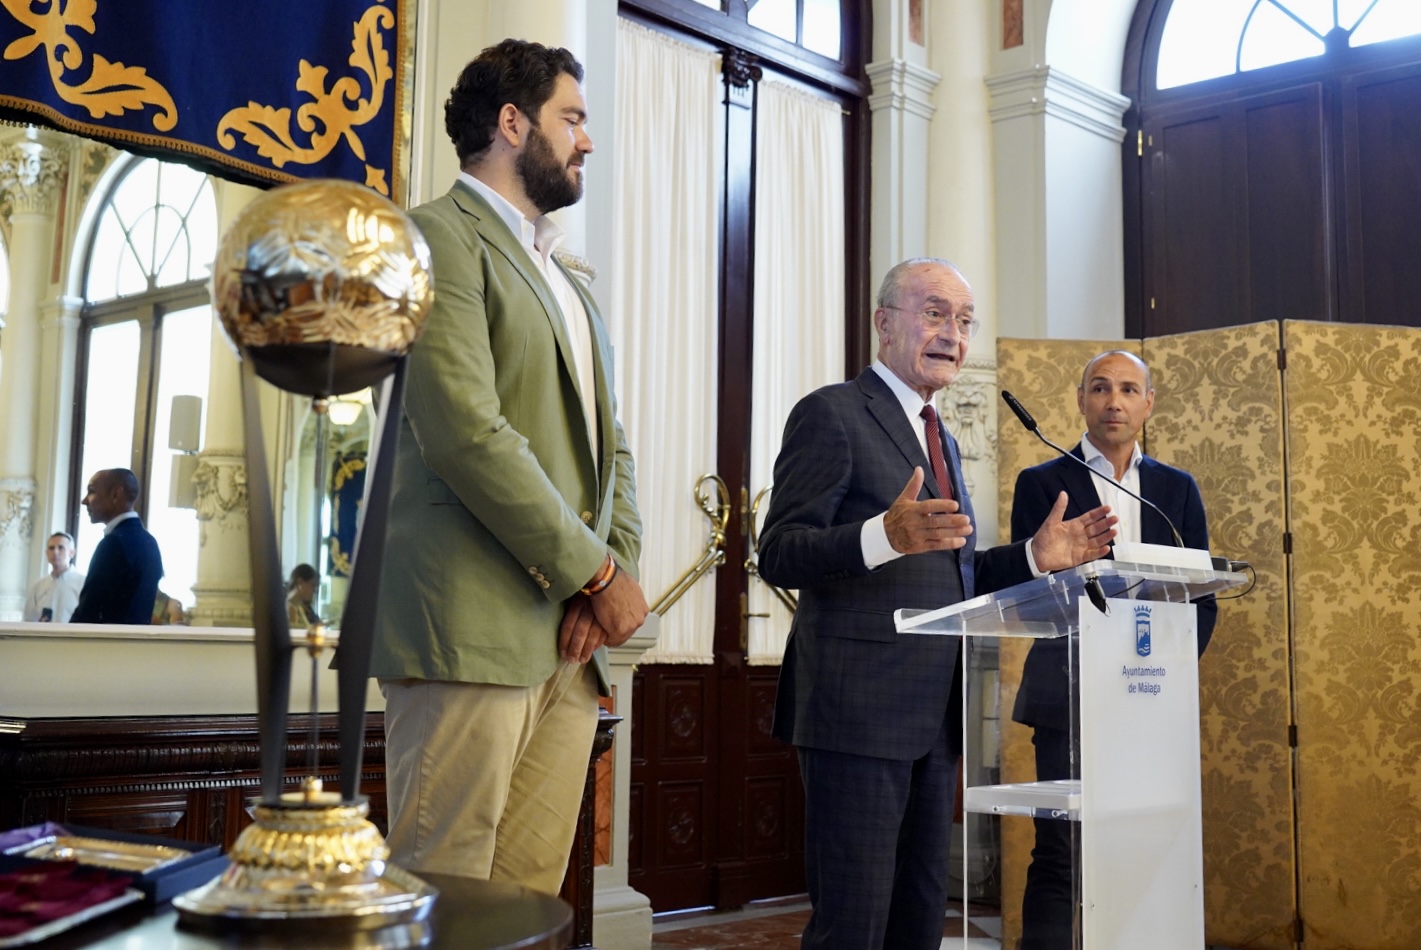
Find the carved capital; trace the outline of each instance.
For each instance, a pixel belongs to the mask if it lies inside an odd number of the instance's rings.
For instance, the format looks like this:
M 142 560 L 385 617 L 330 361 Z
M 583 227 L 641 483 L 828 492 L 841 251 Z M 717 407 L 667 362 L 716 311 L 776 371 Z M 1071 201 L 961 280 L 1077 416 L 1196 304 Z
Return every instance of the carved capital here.
M 114 158 L 121 154 L 118 150 L 104 143 L 88 141 L 82 143 L 78 164 L 78 190 L 77 203 L 81 207 L 85 204 L 100 178 Z
M 196 493 L 196 515 L 201 525 L 201 544 L 206 542 L 207 523 L 212 522 L 223 528 L 244 524 L 248 508 L 247 477 L 242 456 L 217 453 L 202 453 L 193 477 Z
M 976 495 L 978 486 L 995 486 L 997 464 L 996 391 L 996 366 L 990 361 L 969 359 L 957 379 L 949 387 L 937 393 L 936 400 L 942 420 L 957 441 L 963 464 L 963 477 L 969 492 Z M 984 499 L 978 499 L 977 504 L 979 515 L 983 510 Z
M 8 216 L 17 213 L 37 213 L 51 215 L 55 213 L 59 188 L 64 174 L 67 149 L 51 136 L 41 137 L 39 131 L 33 127 L 27 127 L 23 137 L 0 147 L 0 193 Z
M 757 83 L 762 77 L 762 71 L 758 65 L 758 56 L 730 46 L 722 50 L 722 73 L 727 85 L 740 89 L 746 89 L 752 81 Z
M 36 484 L 32 479 L 16 478 L 0 479 L 0 546 L 13 546 L 24 547 L 29 544 L 33 533 L 33 521 L 32 514 L 36 492 Z

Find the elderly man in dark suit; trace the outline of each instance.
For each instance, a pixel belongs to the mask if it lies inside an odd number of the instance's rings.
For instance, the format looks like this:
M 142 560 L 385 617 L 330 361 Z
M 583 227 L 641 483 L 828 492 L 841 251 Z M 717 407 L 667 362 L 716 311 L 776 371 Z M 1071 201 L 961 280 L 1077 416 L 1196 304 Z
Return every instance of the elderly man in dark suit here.
M 1208 534 L 1201 494 L 1191 474 L 1142 455 L 1137 441 L 1140 430 L 1152 413 L 1155 395 L 1149 368 L 1137 355 L 1119 350 L 1101 353 L 1087 363 L 1076 395 L 1087 430 L 1072 452 L 1076 460 L 1060 457 L 1022 471 L 1016 483 L 1011 520 L 1012 540 L 1029 538 L 1050 515 L 1061 491 L 1068 493 L 1067 517 L 1107 501 L 1120 520 L 1117 529 L 1120 540 L 1172 545 L 1176 527 L 1186 547 L 1208 549 Z M 1032 727 L 1038 780 L 1079 777 L 1079 760 L 1071 755 L 1067 645 L 1063 639 L 1036 641 L 1026 657 L 1013 714 L 1014 720 Z M 1023 937 L 1020 950 L 1053 950 L 1071 947 L 1076 905 L 1071 869 L 1072 823 L 1047 819 L 1035 819 L 1036 840 L 1023 898 Z M 1197 633 L 1200 656 L 1209 642 L 1217 615 L 1217 602 L 1211 596 L 1198 602 Z M 1158 506 L 1165 517 L 1088 471 L 1086 465 Z
M 145 528 L 134 509 L 140 490 L 136 476 L 128 468 L 97 471 L 89 481 L 82 503 L 87 509 L 92 523 L 105 525 L 105 535 L 96 548 L 76 607 L 69 620 L 76 623 L 150 624 L 163 567 L 157 542 Z
M 956 638 L 897 634 L 892 616 L 896 608 L 936 608 L 1101 556 L 1113 535 L 1114 519 L 1104 507 L 1063 522 L 1065 494 L 1032 540 L 978 552 L 955 441 L 937 419 L 932 396 L 957 378 L 977 324 L 972 291 L 955 265 L 926 257 L 899 263 L 884 278 L 873 319 L 879 341 L 878 360 L 855 380 L 820 389 L 801 400 L 787 422 L 759 556 L 760 573 L 772 584 L 801 591 L 780 677 L 773 733 L 797 747 L 806 797 L 806 876 L 813 910 L 802 939 L 803 947 L 863 950 L 935 950 L 941 943 L 947 900 L 949 840 L 961 739 L 959 643 Z

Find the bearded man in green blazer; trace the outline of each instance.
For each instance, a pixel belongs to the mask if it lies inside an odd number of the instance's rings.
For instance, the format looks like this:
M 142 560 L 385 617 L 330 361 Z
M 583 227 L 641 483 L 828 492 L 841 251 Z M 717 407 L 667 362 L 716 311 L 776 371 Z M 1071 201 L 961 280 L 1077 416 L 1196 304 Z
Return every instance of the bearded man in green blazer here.
M 465 68 L 445 105 L 445 125 L 461 159 L 460 178 L 447 194 L 410 212 L 431 246 L 436 299 L 423 335 L 411 353 L 372 668 L 386 697 L 386 760 L 392 860 L 410 869 L 508 881 L 557 894 L 567 865 L 597 716 L 597 693 L 608 691 L 604 645 L 620 645 L 643 623 L 648 607 L 635 575 L 641 540 L 632 461 L 615 410 L 611 348 L 595 302 L 553 256 L 564 234 L 546 215 L 581 197 L 583 160 L 590 152 L 581 66 L 568 51 L 508 39 L 484 51 Z

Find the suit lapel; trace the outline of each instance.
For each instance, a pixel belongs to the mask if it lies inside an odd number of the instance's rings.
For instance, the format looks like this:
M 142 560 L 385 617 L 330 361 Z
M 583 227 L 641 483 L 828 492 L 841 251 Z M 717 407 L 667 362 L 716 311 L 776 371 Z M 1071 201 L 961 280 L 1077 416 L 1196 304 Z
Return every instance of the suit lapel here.
M 1067 491 L 1070 501 L 1065 515 L 1066 519 L 1077 516 L 1100 505 L 1101 501 L 1095 478 L 1083 465 L 1068 463 L 1063 458 L 1060 474 L 1064 489 Z M 1070 451 L 1074 457 L 1084 463 L 1083 453 L 1079 443 Z
M 1162 509 L 1171 508 L 1163 467 L 1148 457 L 1142 457 L 1139 469 L 1140 495 L 1157 505 Z M 1176 542 L 1168 526 L 1164 524 L 1159 514 L 1141 505 L 1141 540 L 1146 543 L 1172 545 Z
M 571 389 L 576 395 L 579 427 L 585 428 L 580 388 L 577 384 L 576 364 L 564 317 L 548 282 L 536 269 L 526 251 L 504 221 L 480 194 L 459 181 L 450 193 L 457 206 L 472 220 L 474 229 L 487 244 L 503 256 L 521 276 L 540 304 L 555 338 L 561 360 L 561 369 L 572 383 Z M 595 387 L 599 403 L 611 403 L 602 396 L 605 371 L 601 364 L 600 342 L 590 329 L 593 337 Z M 604 484 L 602 459 L 592 459 L 593 474 Z M 592 311 L 576 280 L 568 277 L 588 313 Z M 604 448 L 608 427 L 602 426 Z M 602 421 L 600 411 L 596 416 L 600 426 Z M 555 266 L 563 266 L 554 260 Z
M 581 302 L 587 319 L 593 359 L 596 420 L 600 453 L 597 463 L 599 486 L 608 484 L 615 455 L 614 398 L 611 377 L 611 358 L 609 342 L 599 328 L 599 321 L 593 316 L 598 312 L 595 303 L 578 278 L 560 261 L 554 259 L 555 266 L 559 268 Z
M 472 219 L 475 229 L 487 244 L 502 254 L 524 280 L 539 302 L 554 334 L 565 371 L 572 380 L 576 380 L 575 364 L 570 341 L 560 308 L 548 282 L 534 266 L 527 252 L 503 220 L 476 191 L 461 182 L 450 192 L 456 204 Z
M 921 466 L 924 471 L 924 489 L 933 498 L 941 498 L 930 464 L 924 455 L 922 446 L 899 401 L 887 384 L 871 366 L 859 376 L 857 382 L 865 396 L 868 409 L 911 467 Z

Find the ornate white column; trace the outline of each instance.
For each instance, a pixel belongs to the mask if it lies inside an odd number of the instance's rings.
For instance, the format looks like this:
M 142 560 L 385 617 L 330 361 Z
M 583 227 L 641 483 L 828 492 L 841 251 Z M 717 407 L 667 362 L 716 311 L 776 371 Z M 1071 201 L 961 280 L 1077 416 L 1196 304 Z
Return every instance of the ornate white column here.
M 214 326 L 211 347 L 211 366 L 205 410 L 204 442 L 194 477 L 197 497 L 196 510 L 200 526 L 200 543 L 191 624 L 198 626 L 252 626 L 252 617 L 247 494 L 239 368 L 236 356 L 221 327 Z M 219 230 L 224 230 L 259 191 L 223 181 L 216 184 Z
M 71 503 L 77 504 L 80 499 L 70 497 L 71 465 L 78 465 L 78 459 L 71 460 L 76 387 L 76 368 L 82 298 L 60 295 L 45 302 L 40 308 L 40 379 L 37 391 L 36 472 L 37 487 L 34 511 L 36 528 L 35 549 L 40 552 L 49 532 L 61 529 Z
M 927 196 L 929 189 L 929 128 L 936 109 L 932 100 L 941 76 L 927 67 L 928 56 L 921 13 L 916 18 L 904 0 L 874 0 L 873 61 L 865 68 L 873 89 L 869 98 L 872 120 L 870 271 L 873 286 L 891 266 L 906 258 L 927 254 Z
M 57 199 L 64 175 L 64 141 L 56 134 L 29 127 L 12 131 L 0 141 L 0 199 L 9 219 L 10 298 L 3 331 L 0 335 L 0 406 L 4 406 L 5 424 L 0 430 L 0 619 L 19 619 L 31 574 L 38 571 L 42 562 L 35 537 L 33 513 L 37 488 L 35 457 L 40 355 L 40 302 L 46 295 Z

